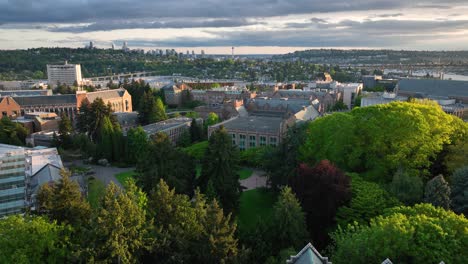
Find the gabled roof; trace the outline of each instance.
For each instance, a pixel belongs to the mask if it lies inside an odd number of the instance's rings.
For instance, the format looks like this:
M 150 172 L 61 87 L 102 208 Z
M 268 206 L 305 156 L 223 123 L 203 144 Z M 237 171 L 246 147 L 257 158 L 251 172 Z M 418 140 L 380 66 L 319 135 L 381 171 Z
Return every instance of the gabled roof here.
M 122 88 L 118 88 L 120 89 L 113 89 L 87 93 L 86 96 L 89 102 L 92 103 L 95 99 L 100 98 L 104 100 L 112 99 L 117 98 L 123 97 L 124 93 L 125 95 L 126 90 Z
M 331 264 L 333 263 L 329 262 L 327 257 L 322 257 L 320 253 L 313 247 L 311 243 L 308 243 L 297 255 L 289 257 L 291 258 L 287 260 L 287 264 Z

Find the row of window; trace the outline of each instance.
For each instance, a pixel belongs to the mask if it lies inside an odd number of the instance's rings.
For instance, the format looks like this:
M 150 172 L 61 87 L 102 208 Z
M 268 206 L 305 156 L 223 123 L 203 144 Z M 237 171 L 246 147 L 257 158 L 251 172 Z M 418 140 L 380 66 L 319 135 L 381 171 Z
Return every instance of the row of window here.
M 237 143 L 236 138 L 236 134 L 231 134 L 232 138 L 232 142 L 234 145 L 238 145 L 240 150 L 244 150 L 246 147 L 246 142 L 247 136 L 244 134 L 239 134 L 239 140 Z M 257 137 L 254 135 L 249 135 L 248 140 L 248 144 L 249 148 L 252 148 L 257 147 Z M 267 144 L 267 136 L 259 136 L 259 139 L 258 146 L 266 146 Z M 269 137 L 269 145 L 274 146 L 278 145 L 277 137 Z

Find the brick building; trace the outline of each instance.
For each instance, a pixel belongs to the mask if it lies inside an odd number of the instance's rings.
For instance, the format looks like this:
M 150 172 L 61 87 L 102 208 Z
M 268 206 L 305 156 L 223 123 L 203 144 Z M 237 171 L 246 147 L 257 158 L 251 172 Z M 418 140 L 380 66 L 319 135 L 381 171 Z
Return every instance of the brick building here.
M 2 117 L 6 116 L 11 118 L 15 118 L 19 116 L 21 113 L 21 108 L 20 106 L 13 98 L 9 97 L 0 97 L 0 112 L 2 113 Z

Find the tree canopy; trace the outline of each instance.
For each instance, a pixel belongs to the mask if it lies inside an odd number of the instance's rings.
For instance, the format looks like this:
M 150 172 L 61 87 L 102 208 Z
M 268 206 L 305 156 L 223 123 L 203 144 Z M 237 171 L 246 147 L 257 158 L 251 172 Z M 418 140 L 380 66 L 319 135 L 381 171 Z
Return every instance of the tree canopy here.
M 462 213 L 466 216 L 468 216 L 468 166 L 466 166 L 456 170 L 453 174 L 451 178 L 452 186 L 451 198 L 452 206 L 453 210 L 458 213 Z
M 218 198 L 224 209 L 228 212 L 236 211 L 238 207 L 241 190 L 239 180 L 238 168 L 239 158 L 239 152 L 237 148 L 232 145 L 232 141 L 223 127 L 213 133 L 210 138 L 209 141 L 205 156 L 202 163 L 202 170 L 201 175 L 198 180 L 198 183 L 202 190 L 209 196 L 214 194 L 214 197 L 208 197 L 211 198 Z
M 362 173 L 363 177 L 372 177 L 376 180 L 388 183 L 397 169 L 401 167 L 407 170 L 410 174 L 421 175 L 427 175 L 430 164 L 430 158 L 434 158 L 443 148 L 445 144 L 449 144 L 468 132 L 468 125 L 458 118 L 447 114 L 436 104 L 425 102 L 394 102 L 390 104 L 370 106 L 371 107 L 356 108 L 347 113 L 338 113 L 321 118 L 309 124 L 307 140 L 302 150 L 302 160 L 313 163 L 323 159 L 328 159 L 344 170 L 353 172 Z
M 387 258 L 396 263 L 438 263 L 442 261 L 446 263 L 463 263 L 468 257 L 468 239 L 468 221 L 465 217 L 428 204 L 419 204 L 412 207 L 397 207 L 390 209 L 383 215 L 372 219 L 370 225 L 359 225 L 349 226 L 346 230 L 340 229 L 333 235 L 336 247 L 332 255 L 332 263 L 380 263 Z

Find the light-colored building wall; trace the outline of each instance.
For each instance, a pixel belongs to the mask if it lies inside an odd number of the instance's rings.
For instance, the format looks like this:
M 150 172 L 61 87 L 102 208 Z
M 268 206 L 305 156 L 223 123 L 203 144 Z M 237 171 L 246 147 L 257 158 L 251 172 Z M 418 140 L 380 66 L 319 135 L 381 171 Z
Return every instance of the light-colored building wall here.
M 0 217 L 7 215 L 20 213 L 24 212 L 26 193 L 25 154 L 24 148 L 8 145 L 0 144 Z
M 47 65 L 47 69 L 48 79 L 49 85 L 54 86 L 58 83 L 65 84 L 71 86 L 76 82 L 80 85 L 82 83 L 82 79 L 81 68 L 80 64 L 68 64 L 66 61 L 64 65 Z

